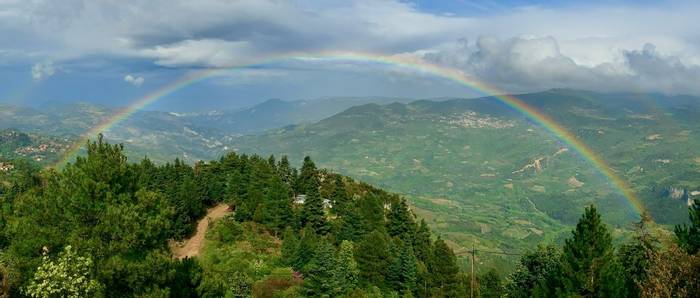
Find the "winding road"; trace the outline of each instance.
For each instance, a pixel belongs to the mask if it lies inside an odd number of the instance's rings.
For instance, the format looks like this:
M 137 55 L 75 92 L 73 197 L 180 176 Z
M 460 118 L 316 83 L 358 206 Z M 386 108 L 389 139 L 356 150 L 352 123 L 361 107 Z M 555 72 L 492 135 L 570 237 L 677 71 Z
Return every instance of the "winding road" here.
M 170 245 L 171 250 L 174 258 L 181 259 L 197 256 L 201 251 L 206 233 L 211 222 L 223 217 L 231 212 L 228 205 L 224 204 L 220 204 L 208 209 L 205 217 L 200 220 L 197 225 L 196 232 L 192 237 L 181 242 Z

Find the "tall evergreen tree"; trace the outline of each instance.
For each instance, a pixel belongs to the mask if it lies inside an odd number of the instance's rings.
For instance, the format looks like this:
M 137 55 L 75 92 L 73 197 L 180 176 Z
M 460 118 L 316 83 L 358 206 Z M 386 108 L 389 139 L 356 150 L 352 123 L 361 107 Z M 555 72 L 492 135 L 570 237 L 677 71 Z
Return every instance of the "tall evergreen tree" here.
M 292 268 L 298 271 L 302 271 L 304 268 L 312 258 L 316 249 L 316 244 L 319 240 L 319 237 L 316 235 L 314 230 L 310 228 L 305 228 L 302 232 L 302 236 L 300 240 L 291 263 Z
M 341 285 L 341 293 L 339 294 L 346 295 L 358 286 L 359 272 L 358 264 L 354 257 L 354 247 L 352 242 L 345 240 L 340 243 L 338 254 L 338 279 Z
M 298 190 L 297 193 L 308 194 L 314 187 L 318 188 L 319 182 L 318 171 L 314 163 L 308 155 L 304 159 L 299 177 L 298 178 L 297 186 Z
M 556 295 L 556 289 L 562 288 L 560 275 L 562 271 L 561 258 L 561 252 L 553 245 L 547 246 L 538 246 L 537 250 L 525 254 L 521 257 L 516 269 L 509 277 L 510 281 L 506 288 L 507 296 L 515 298 L 538 297 L 550 297 Z
M 363 235 L 364 228 L 361 221 L 358 208 L 354 206 L 348 206 L 345 212 L 345 216 L 339 219 L 339 225 L 337 235 L 337 239 L 340 241 L 345 240 L 349 240 L 355 242 L 361 240 Z
M 421 219 L 420 225 L 416 229 L 413 246 L 417 259 L 423 262 L 423 263 L 427 263 L 430 256 L 431 250 L 431 238 L 430 231 L 424 219 Z
M 312 258 L 308 264 L 304 268 L 305 275 L 304 284 L 304 288 L 307 296 L 312 297 L 336 297 L 342 290 L 342 286 L 338 279 L 339 274 L 337 265 L 338 263 L 332 245 L 325 240 L 321 240 L 317 245 Z
M 412 295 L 416 289 L 417 273 L 417 261 L 413 252 L 412 246 L 409 244 L 397 239 L 394 251 L 393 261 L 387 273 L 387 283 L 395 290 L 404 295 Z
M 499 298 L 503 296 L 505 291 L 503 285 L 502 280 L 498 272 L 494 269 L 490 269 L 479 278 L 480 281 L 479 288 L 480 297 L 485 298 Z
M 347 216 L 348 210 L 350 207 L 351 202 L 348 196 L 344 181 L 343 180 L 341 175 L 335 175 L 334 188 L 331 197 L 333 208 L 332 207 L 333 212 L 341 218 Z
M 625 273 L 625 287 L 629 297 L 641 297 L 640 287 L 646 280 L 647 272 L 651 266 L 651 262 L 650 258 L 658 252 L 659 241 L 648 231 L 648 226 L 651 222 L 650 216 L 645 211 L 636 227 L 636 233 L 633 239 L 627 243 L 623 244 L 620 248 L 619 255 L 620 262 Z
M 443 296 L 455 296 L 458 284 L 458 278 L 459 268 L 457 264 L 456 257 L 454 253 L 440 237 L 435 242 L 431 252 L 431 256 L 429 260 L 428 267 L 432 280 L 431 280 L 433 288 L 437 289 L 438 295 Z
M 308 189 L 302 211 L 302 226 L 312 228 L 318 235 L 325 235 L 330 231 L 331 227 L 326 219 L 323 201 L 319 193 L 317 181 L 312 179 Z
M 382 287 L 384 284 L 387 271 L 391 263 L 391 258 L 389 250 L 388 236 L 381 231 L 375 230 L 365 236 L 363 240 L 359 244 L 355 255 L 357 260 L 361 279 L 364 285 L 376 285 Z
M 697 253 L 700 249 L 700 200 L 695 199 L 693 204 L 689 208 L 689 215 L 690 225 L 682 224 L 684 225 L 677 225 L 674 230 L 679 246 L 687 251 L 690 255 Z
M 624 297 L 624 282 L 621 269 L 615 257 L 612 242 L 612 238 L 595 207 L 591 206 L 586 208 L 583 215 L 572 232 L 572 236 L 566 240 L 563 250 L 563 272 L 567 291 L 585 297 Z
M 300 242 L 296 234 L 291 227 L 287 226 L 283 234 L 283 241 L 281 247 L 281 259 L 283 263 L 290 266 L 295 265 L 296 257 L 297 252 L 299 248 Z
M 408 205 L 405 199 L 401 199 L 398 203 L 392 204 L 391 208 L 387 216 L 387 230 L 390 236 L 394 237 L 398 237 L 406 241 L 413 241 L 412 237 L 416 227 L 411 212 L 408 208 Z

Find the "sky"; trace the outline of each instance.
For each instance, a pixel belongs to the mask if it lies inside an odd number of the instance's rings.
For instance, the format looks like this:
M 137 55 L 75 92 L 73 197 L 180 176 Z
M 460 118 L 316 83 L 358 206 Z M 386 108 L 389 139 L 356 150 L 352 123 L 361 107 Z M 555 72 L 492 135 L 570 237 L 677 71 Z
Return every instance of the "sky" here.
M 183 0 L 107 0 L 93 1 L 71 0 L 0 0 L 0 103 L 31 105 L 59 102 L 85 101 L 116 107 L 125 106 L 183 76 L 210 68 L 255 65 L 225 71 L 164 97 L 148 108 L 181 112 L 241 108 L 272 98 L 294 100 L 333 96 L 382 96 L 420 98 L 443 97 L 475 97 L 483 94 L 415 69 L 357 61 L 326 60 L 307 63 L 281 60 L 269 64 L 270 58 L 299 53 L 310 55 L 327 52 L 362 52 L 376 55 L 410 57 L 458 70 L 471 77 L 509 93 L 535 92 L 552 88 L 569 88 L 608 92 L 647 92 L 700 95 L 700 32 L 696 23 L 700 16 L 700 3 L 696 1 L 488 1 L 452 0 L 293 1 L 263 0 L 246 1 L 214 0 L 187 1 Z

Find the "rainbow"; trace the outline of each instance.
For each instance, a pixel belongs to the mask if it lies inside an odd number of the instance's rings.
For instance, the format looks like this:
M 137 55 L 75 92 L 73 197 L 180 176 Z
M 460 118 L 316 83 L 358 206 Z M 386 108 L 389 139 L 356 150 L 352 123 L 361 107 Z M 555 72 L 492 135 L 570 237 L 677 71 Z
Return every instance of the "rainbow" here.
M 386 56 L 373 54 L 353 52 L 325 52 L 314 54 L 298 53 L 264 59 L 257 63 L 207 69 L 191 73 L 142 97 L 130 105 L 104 120 L 82 135 L 82 140 L 66 151 L 64 155 L 53 167 L 61 166 L 74 158 L 87 140 L 101 132 L 105 131 L 134 113 L 168 95 L 188 86 L 229 70 L 264 66 L 276 63 L 296 61 L 305 62 L 353 62 L 374 63 L 405 68 L 447 79 L 485 95 L 492 96 L 525 116 L 546 129 L 561 141 L 576 151 L 583 158 L 595 167 L 627 200 L 640 215 L 645 209 L 642 203 L 628 184 L 616 174 L 606 162 L 590 148 L 564 127 L 559 124 L 549 116 L 530 106 L 515 96 L 508 95 L 494 87 L 474 79 L 456 69 L 433 64 L 413 56 L 403 55 Z

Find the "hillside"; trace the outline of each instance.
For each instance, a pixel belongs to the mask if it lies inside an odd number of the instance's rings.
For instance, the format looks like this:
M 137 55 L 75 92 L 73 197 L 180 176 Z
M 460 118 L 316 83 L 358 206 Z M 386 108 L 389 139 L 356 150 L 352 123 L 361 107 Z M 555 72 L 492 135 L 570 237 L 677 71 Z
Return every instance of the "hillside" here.
M 157 166 L 146 159 L 130 164 L 120 145 L 110 145 L 101 138 L 86 145 L 87 155 L 59 170 L 10 172 L 14 179 L 0 185 L 0 250 L 1 296 L 60 297 L 275 297 L 365 297 L 369 295 L 464 296 L 468 289 L 453 252 L 442 239 L 432 237 L 427 225 L 414 216 L 403 199 L 397 195 L 316 167 L 308 156 L 300 169 L 292 168 L 285 156 L 278 162 L 272 157 L 229 154 L 219 160 L 198 163 L 193 167 L 178 161 Z M 168 243 L 185 238 L 195 239 L 182 251 Z M 234 214 L 226 216 L 228 206 L 233 206 Z M 206 207 L 219 205 L 205 216 Z
M 443 102 L 419 101 L 408 104 L 370 105 L 358 106 L 313 124 L 278 129 L 263 135 L 238 138 L 233 147 L 240 152 L 259 152 L 289 155 L 295 158 L 312 154 L 322 166 L 409 196 L 418 214 L 426 218 L 437 231 L 460 246 L 508 250 L 531 246 L 542 241 L 558 241 L 575 221 L 585 206 L 592 203 L 602 207 L 604 219 L 615 227 L 616 235 L 621 236 L 639 217 L 623 196 L 594 168 L 575 152 L 542 128 L 493 98 L 447 100 Z M 686 219 L 686 199 L 700 191 L 700 164 L 695 149 L 698 144 L 697 118 L 700 114 L 697 98 L 673 97 L 650 94 L 605 94 L 568 90 L 554 90 L 543 93 L 527 94 L 518 97 L 547 114 L 566 127 L 610 164 L 617 175 L 630 182 L 658 223 L 674 224 Z
M 4 161 L 9 165 L 11 160 L 18 160 L 16 159 L 28 160 L 39 165 L 49 165 L 57 161 L 71 145 L 75 141 L 67 137 L 58 137 L 34 133 L 28 134 L 15 129 L 0 129 L 0 162 Z

